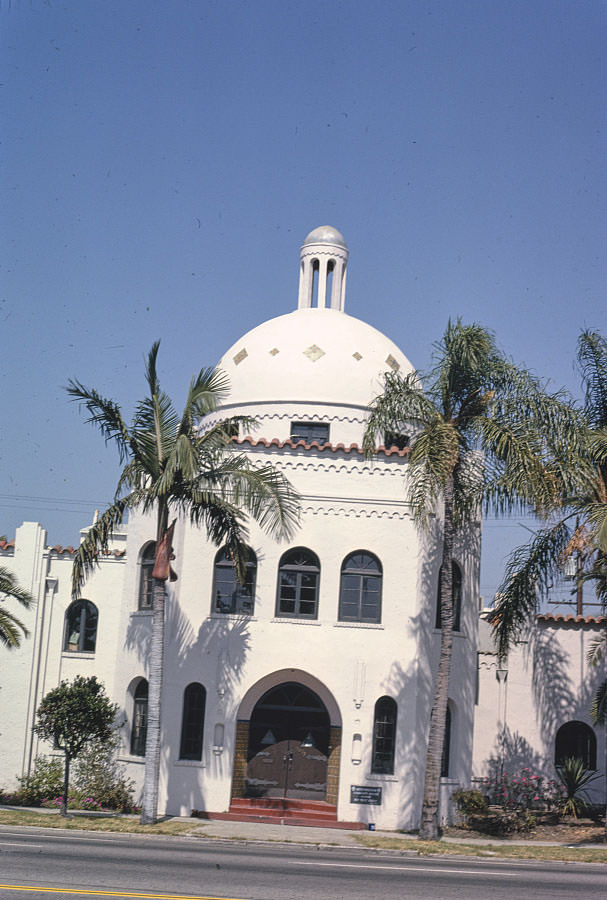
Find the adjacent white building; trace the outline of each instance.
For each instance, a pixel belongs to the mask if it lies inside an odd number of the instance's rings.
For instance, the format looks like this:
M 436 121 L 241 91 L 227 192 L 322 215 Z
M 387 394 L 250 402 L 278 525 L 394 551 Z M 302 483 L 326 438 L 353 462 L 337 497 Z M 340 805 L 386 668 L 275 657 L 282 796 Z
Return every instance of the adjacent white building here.
M 361 447 L 369 403 L 380 391 L 384 372 L 412 372 L 410 361 L 388 337 L 344 312 L 348 247 L 339 231 L 324 226 L 310 233 L 301 248 L 298 309 L 259 325 L 236 342 L 217 363 L 230 379 L 231 391 L 219 415 L 247 414 L 259 422 L 253 435 L 240 435 L 236 446 L 256 463 L 272 463 L 284 473 L 302 497 L 301 525 L 290 544 L 277 544 L 252 524 L 248 578 L 240 587 L 222 550 L 210 544 L 203 531 L 178 521 L 174 543 L 179 580 L 168 587 L 160 811 L 184 815 L 196 810 L 222 814 L 260 798 L 325 804 L 341 822 L 374 822 L 379 828 L 411 828 L 419 824 L 426 742 L 440 639 L 437 623 L 437 593 L 440 559 L 440 521 L 424 533 L 414 525 L 406 494 L 407 436 L 390 434 L 374 459 L 365 459 Z M 72 548 L 46 548 L 44 530 L 37 523 L 24 523 L 11 542 L 0 543 L 0 556 L 38 600 L 28 615 L 32 634 L 0 669 L 0 769 L 4 788 L 29 769 L 40 748 L 32 728 L 38 701 L 63 678 L 97 674 L 121 709 L 122 758 L 139 787 L 143 777 L 150 627 L 150 580 L 156 522 L 136 514 L 116 538 L 75 604 L 70 599 Z M 449 736 L 443 762 L 445 792 L 470 782 L 474 746 L 476 774 L 482 772 L 505 721 L 495 709 L 495 665 L 477 649 L 480 522 L 475 522 L 455 552 L 459 594 L 449 706 Z M 510 712 L 512 717 L 533 715 L 531 699 Z M 571 714 L 564 703 L 554 715 L 554 726 Z M 551 738 L 548 729 L 540 751 L 547 754 Z M 574 716 L 589 723 L 580 703 Z M 604 746 L 596 735 L 598 761 Z

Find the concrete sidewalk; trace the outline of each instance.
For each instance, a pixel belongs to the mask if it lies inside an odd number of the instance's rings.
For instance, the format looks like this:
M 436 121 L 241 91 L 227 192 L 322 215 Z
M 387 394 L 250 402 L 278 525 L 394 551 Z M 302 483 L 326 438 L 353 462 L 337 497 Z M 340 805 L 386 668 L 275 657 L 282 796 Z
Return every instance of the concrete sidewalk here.
M 308 844 L 315 846 L 361 848 L 361 843 L 356 839 L 363 835 L 370 835 L 392 839 L 408 839 L 415 840 L 415 836 L 389 831 L 369 831 L 337 829 L 317 827 L 305 827 L 275 824 L 196 819 L 192 818 L 191 823 L 197 826 L 195 831 L 202 836 L 213 839 Z M 542 841 L 501 839 L 496 838 L 464 837 L 443 837 L 442 841 L 451 844 L 465 844 L 483 846 L 548 846 L 567 847 L 574 846 L 582 848 L 604 850 L 607 862 L 607 844 L 576 844 Z
M 416 835 L 390 831 L 373 831 L 286 825 L 267 823 L 209 820 L 191 817 L 167 817 L 160 817 L 161 821 L 188 822 L 192 827 L 191 833 L 208 839 L 290 844 L 294 843 L 316 847 L 349 847 L 355 849 L 364 845 L 357 839 L 363 836 L 375 836 L 389 839 L 416 840 Z M 607 844 L 583 843 L 572 844 L 567 842 L 479 837 L 473 835 L 462 837 L 442 837 L 442 842 L 455 845 L 464 844 L 475 846 L 533 846 L 573 847 L 604 850 L 607 863 Z M 81 810 L 70 810 L 70 818 L 76 818 L 80 815 L 102 819 L 118 815 L 112 812 L 96 812 Z M 2 810 L 20 810 L 58 816 L 58 809 L 18 807 L 0 805 Z M 401 851 L 405 853 L 416 853 L 415 848 Z M 124 816 L 137 820 L 136 816 Z

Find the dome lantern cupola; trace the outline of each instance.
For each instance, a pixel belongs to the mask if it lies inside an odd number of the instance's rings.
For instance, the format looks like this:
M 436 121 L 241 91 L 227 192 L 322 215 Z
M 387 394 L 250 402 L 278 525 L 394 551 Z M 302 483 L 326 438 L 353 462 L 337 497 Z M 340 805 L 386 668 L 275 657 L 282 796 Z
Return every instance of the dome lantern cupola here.
M 336 229 L 330 226 L 321 226 L 308 234 L 301 248 L 300 255 L 300 275 L 298 305 L 299 309 L 315 307 L 322 309 L 329 308 L 343 312 L 345 299 L 346 271 L 349 252 L 343 235 Z

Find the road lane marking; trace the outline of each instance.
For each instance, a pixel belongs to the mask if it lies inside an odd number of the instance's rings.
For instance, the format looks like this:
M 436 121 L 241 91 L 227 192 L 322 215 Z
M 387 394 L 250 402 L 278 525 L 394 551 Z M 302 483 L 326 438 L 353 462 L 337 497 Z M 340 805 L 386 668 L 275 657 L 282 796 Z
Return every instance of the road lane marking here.
M 290 865 L 295 865 L 321 867 L 342 867 L 356 869 L 375 869 L 382 870 L 391 869 L 415 872 L 419 871 L 430 872 L 437 874 L 447 873 L 448 874 L 471 875 L 476 875 L 480 877 L 484 877 L 488 874 L 486 870 L 481 871 L 461 869 L 450 869 L 439 867 L 425 867 L 413 865 L 392 865 L 325 862 L 288 861 Z M 515 877 L 517 873 L 502 872 L 500 869 L 499 874 L 508 877 Z
M 59 894 L 70 894 L 92 896 L 139 898 L 145 898 L 145 900 L 245 900 L 245 898 L 232 898 L 202 895 L 184 895 L 162 894 L 142 892 L 115 891 L 71 888 L 56 888 L 33 885 L 12 885 L 0 884 L 0 889 L 5 890 L 54 893 Z
M 26 843 L 12 842 L 6 842 L 0 841 L 0 846 L 8 846 L 12 847 L 19 846 L 30 848 L 37 847 L 42 847 L 45 845 L 39 844 Z

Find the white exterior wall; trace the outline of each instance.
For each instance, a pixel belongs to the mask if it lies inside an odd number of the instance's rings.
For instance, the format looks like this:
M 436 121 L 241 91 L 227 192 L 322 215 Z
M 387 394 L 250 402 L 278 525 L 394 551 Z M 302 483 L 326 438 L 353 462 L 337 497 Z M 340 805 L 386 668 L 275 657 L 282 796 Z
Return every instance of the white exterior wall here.
M 20 585 L 31 592 L 36 601 L 31 610 L 13 609 L 31 631 L 31 636 L 22 640 L 21 648 L 4 652 L 8 655 L 2 665 L 0 685 L 0 767 L 3 788 L 15 787 L 17 777 L 29 773 L 36 755 L 48 752 L 49 748 L 41 743 L 33 731 L 36 710 L 43 696 L 65 679 L 71 680 L 77 675 L 89 676 L 94 674 L 103 682 L 110 696 L 114 695 L 114 665 L 120 640 L 117 624 L 123 585 L 124 559 L 113 552 L 123 552 L 126 541 L 126 533 L 118 533 L 112 541 L 109 556 L 101 557 L 99 566 L 88 579 L 82 597 L 95 604 L 99 615 L 97 645 L 94 653 L 63 652 L 65 614 L 71 602 L 71 575 L 73 552 L 45 547 L 46 531 L 37 523 L 26 522 L 17 530 L 14 551 L 1 553 L 2 564 L 15 574 Z
M 411 374 L 413 366 L 393 342 L 372 327 L 343 313 L 347 246 L 336 229 L 322 227 L 309 234 L 301 253 L 340 261 L 340 291 L 333 308 L 317 308 L 302 307 L 252 329 L 228 350 L 218 365 L 229 378 L 231 393 L 215 419 L 236 414 L 255 416 L 259 427 L 249 439 L 242 435 L 237 450 L 248 454 L 254 463 L 274 463 L 302 496 L 301 526 L 289 544 L 278 545 L 252 524 L 249 541 L 258 558 L 255 610 L 253 616 L 225 616 L 210 613 L 215 549 L 200 531 L 180 521 L 173 538 L 179 582 L 168 586 L 163 697 L 163 745 L 159 810 L 188 814 L 193 808 L 219 812 L 227 810 L 231 801 L 235 734 L 238 720 L 248 720 L 255 704 L 269 688 L 287 681 L 298 681 L 316 692 L 329 712 L 332 726 L 342 728 L 337 817 L 346 821 L 374 821 L 380 828 L 414 827 L 419 821 L 427 736 L 441 634 L 434 628 L 441 545 L 439 522 L 423 533 L 414 525 L 406 499 L 407 454 L 394 450 L 367 461 L 360 451 L 370 400 L 381 392 L 384 373 Z M 83 596 L 99 608 L 98 640 L 95 654 L 62 653 L 63 623 L 70 598 L 69 571 L 71 560 L 46 551 L 41 526 L 28 526 L 27 541 L 18 533 L 15 560 L 22 583 L 38 596 L 35 637 L 11 658 L 11 675 L 2 677 L 11 728 L 26 745 L 37 702 L 64 677 L 96 673 L 120 707 L 122 757 L 139 789 L 143 779 L 143 759 L 129 755 L 134 690 L 139 679 L 148 676 L 151 612 L 138 610 L 141 550 L 157 534 L 154 518 L 134 514 L 118 545 L 126 547 L 126 558 L 108 558 L 87 583 Z M 462 629 L 454 638 L 450 701 L 453 719 L 449 789 L 456 783 L 467 784 L 470 774 L 480 541 L 478 528 L 474 525 L 455 555 L 463 574 Z M 338 622 L 341 565 L 348 553 L 366 549 L 380 559 L 383 571 L 381 624 Z M 275 617 L 279 559 L 289 547 L 306 546 L 319 557 L 321 566 L 317 621 Z M 178 760 L 184 688 L 191 682 L 201 682 L 207 693 L 202 762 Z M 395 699 L 398 710 L 394 776 L 370 773 L 375 702 L 385 694 Z M 329 447 L 302 447 L 289 441 L 292 422 L 329 422 Z M 350 804 L 350 785 L 382 786 L 382 806 Z M 3 770 L 27 771 L 28 762 L 2 748 Z M 224 725 L 224 747 L 213 748 L 215 725 Z M 361 760 L 352 760 L 353 734 L 361 734 Z M 25 709 L 14 708 L 29 686 L 31 695 Z
M 589 710 L 596 685 L 607 676 L 606 666 L 594 668 L 587 664 L 586 655 L 592 641 L 605 627 L 592 618 L 580 621 L 540 616 L 528 640 L 514 647 L 502 669 L 507 673 L 506 681 L 497 681 L 497 657 L 492 647 L 489 626 L 481 620 L 479 650 L 479 688 L 475 719 L 473 772 L 475 776 L 486 776 L 496 766 L 511 774 L 527 766 L 535 773 L 554 779 L 555 740 L 558 729 L 567 722 L 580 721 L 593 728 L 597 742 L 597 771 L 600 776 L 587 790 L 595 803 L 607 801 L 605 779 L 606 763 L 605 728 L 592 726 Z M 500 750 L 500 738 L 504 735 L 504 749 Z

